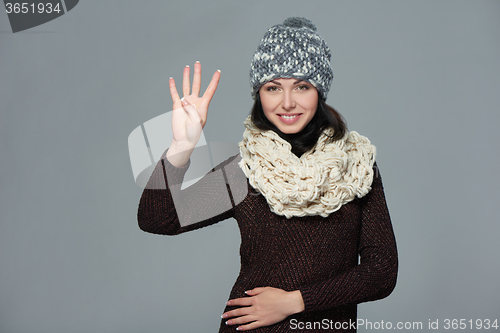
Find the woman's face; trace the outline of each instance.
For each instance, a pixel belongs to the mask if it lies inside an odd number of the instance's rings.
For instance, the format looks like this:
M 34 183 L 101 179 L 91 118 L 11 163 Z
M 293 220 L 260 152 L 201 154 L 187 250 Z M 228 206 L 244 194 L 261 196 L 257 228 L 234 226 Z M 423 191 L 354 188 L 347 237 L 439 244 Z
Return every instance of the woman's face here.
M 318 103 L 318 94 L 317 89 L 308 82 L 299 80 L 292 78 L 289 79 L 281 78 L 265 83 L 259 90 L 260 99 L 265 116 L 272 123 L 282 132 L 286 134 L 294 134 L 300 132 L 310 121 L 314 116 L 316 112 Z

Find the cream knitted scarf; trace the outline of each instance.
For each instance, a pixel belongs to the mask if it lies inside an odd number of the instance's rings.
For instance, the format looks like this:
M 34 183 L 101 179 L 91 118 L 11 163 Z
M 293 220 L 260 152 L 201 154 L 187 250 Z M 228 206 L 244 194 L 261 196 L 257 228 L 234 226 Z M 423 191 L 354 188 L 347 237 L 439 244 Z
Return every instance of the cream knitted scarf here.
M 272 212 L 286 217 L 318 215 L 326 217 L 357 197 L 361 198 L 370 191 L 373 178 L 373 167 L 376 150 L 367 138 L 355 132 L 348 132 L 342 139 L 327 143 L 329 136 L 333 135 L 333 130 L 329 129 L 323 132 L 312 150 L 303 154 L 300 158 L 292 153 L 290 144 L 273 131 L 262 131 L 256 128 L 248 117 L 244 123 L 246 128 L 243 141 L 239 144 L 242 160 L 238 163 L 254 189 L 264 195 Z

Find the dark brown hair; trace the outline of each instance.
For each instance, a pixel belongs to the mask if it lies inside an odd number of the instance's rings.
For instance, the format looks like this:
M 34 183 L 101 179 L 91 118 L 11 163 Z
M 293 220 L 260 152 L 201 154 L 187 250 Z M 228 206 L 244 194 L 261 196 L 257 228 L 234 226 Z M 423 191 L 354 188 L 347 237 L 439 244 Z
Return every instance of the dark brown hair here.
M 332 128 L 334 132 L 329 142 L 340 139 L 344 136 L 347 130 L 347 125 L 342 115 L 332 107 L 326 104 L 325 100 L 320 97 L 318 99 L 318 104 L 316 112 L 314 116 L 301 132 L 294 134 L 286 134 L 282 132 L 273 124 L 268 120 L 263 111 L 259 93 L 257 93 L 254 104 L 251 111 L 251 120 L 256 127 L 261 130 L 272 130 L 285 140 L 291 144 L 292 148 L 292 153 L 300 157 L 304 153 L 310 150 L 314 147 L 323 131 L 328 128 Z

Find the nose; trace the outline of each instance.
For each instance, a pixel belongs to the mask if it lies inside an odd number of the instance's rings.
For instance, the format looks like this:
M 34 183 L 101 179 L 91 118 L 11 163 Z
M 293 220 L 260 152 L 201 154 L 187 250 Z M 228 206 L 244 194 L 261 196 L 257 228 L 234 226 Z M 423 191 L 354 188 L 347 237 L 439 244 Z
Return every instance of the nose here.
M 291 91 L 289 91 L 285 90 L 283 94 L 282 104 L 282 108 L 285 110 L 292 110 L 294 107 L 295 109 L 296 104 Z

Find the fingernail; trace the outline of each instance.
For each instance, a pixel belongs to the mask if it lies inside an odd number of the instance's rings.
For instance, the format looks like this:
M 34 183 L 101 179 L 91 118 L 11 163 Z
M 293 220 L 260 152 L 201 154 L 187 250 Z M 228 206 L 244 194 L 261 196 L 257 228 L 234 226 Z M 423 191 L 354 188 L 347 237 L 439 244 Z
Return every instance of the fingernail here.
M 239 331 L 240 329 L 240 327 L 238 327 L 235 329 Z
M 184 66 L 189 68 L 191 66 L 188 65 Z
M 244 293 L 248 295 L 248 291 L 244 291 Z
M 220 69 L 216 70 L 220 73 L 221 73 L 221 70 Z
M 200 61 L 196 61 L 196 63 L 200 63 Z
M 231 325 L 231 320 L 227 320 L 229 321 L 226 321 L 226 325 Z
M 189 103 L 184 97 L 182 98 L 181 99 L 181 103 L 184 107 L 185 106 L 189 105 Z

